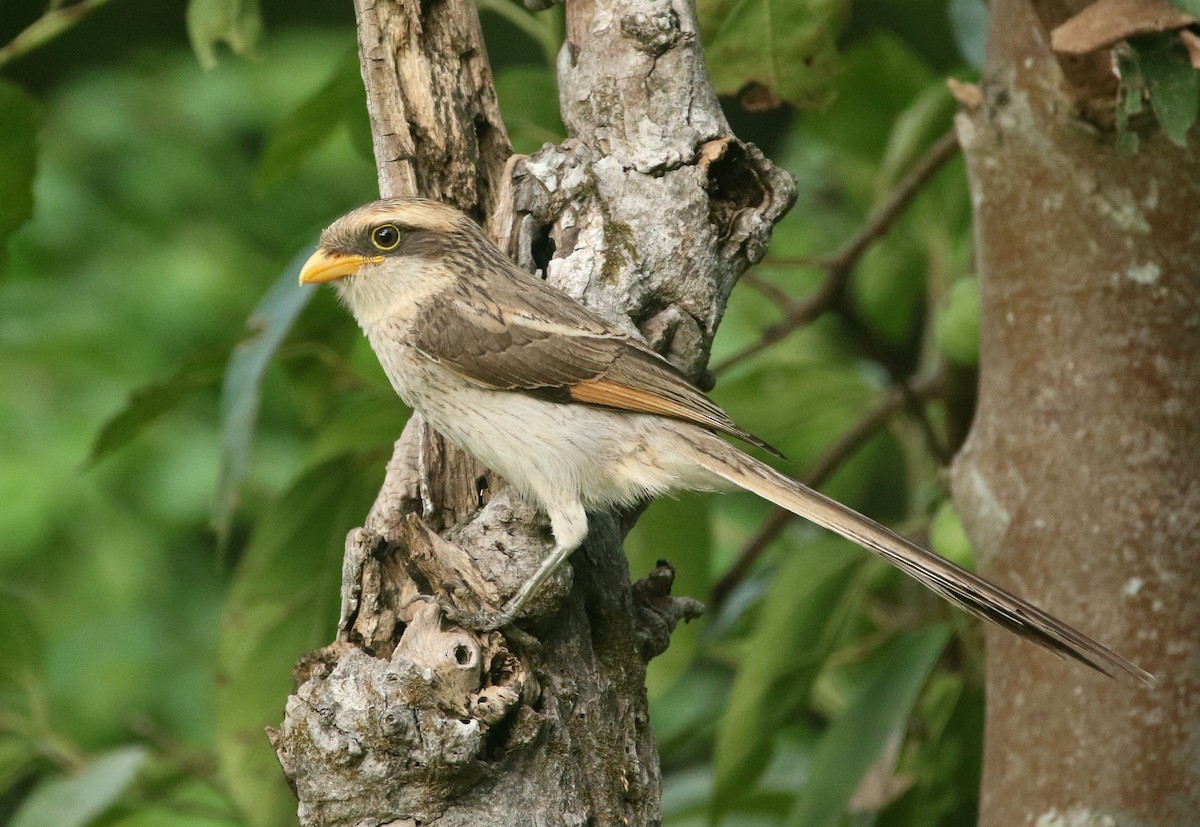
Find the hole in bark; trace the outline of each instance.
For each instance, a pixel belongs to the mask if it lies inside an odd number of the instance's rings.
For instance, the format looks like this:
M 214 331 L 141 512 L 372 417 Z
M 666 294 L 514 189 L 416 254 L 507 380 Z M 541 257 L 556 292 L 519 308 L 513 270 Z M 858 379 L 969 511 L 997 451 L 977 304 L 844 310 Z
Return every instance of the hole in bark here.
M 735 142 L 729 142 L 723 156 L 713 161 L 708 168 L 708 185 L 710 221 L 717 230 L 721 241 L 733 235 L 738 218 L 744 210 L 759 208 L 769 197 L 751 160 L 743 147 Z
M 553 259 L 556 248 L 556 244 L 550 233 L 553 225 L 544 225 L 538 229 L 531 242 L 530 253 L 536 268 L 540 273 L 542 278 L 546 277 L 549 262 Z
M 515 704 L 502 719 L 490 727 L 484 736 L 485 744 L 483 752 L 485 760 L 496 760 L 502 757 L 506 751 L 508 742 L 517 719 L 516 711 L 520 708 L 520 704 Z
M 492 126 L 481 113 L 474 118 L 473 123 L 476 138 L 478 143 L 482 146 L 490 135 L 492 131 Z
M 486 476 L 480 475 L 475 481 L 477 508 L 483 508 L 485 504 L 485 494 L 489 489 L 489 485 Z
M 496 131 L 493 124 L 481 114 L 473 118 L 473 126 L 478 149 L 481 156 L 486 157 Z M 487 183 L 486 176 L 480 175 L 478 179 L 485 187 Z M 484 192 L 479 199 L 479 204 L 487 204 Z
M 474 660 L 473 654 L 467 646 L 461 644 L 454 647 L 452 652 L 456 663 L 460 666 L 466 667 L 471 665 Z
M 632 320 L 640 328 L 648 321 L 660 314 L 670 306 L 670 302 L 661 296 L 657 295 L 652 295 L 647 297 L 642 306 Z
M 708 190 L 713 210 L 723 207 L 727 211 L 738 211 L 742 209 L 759 207 L 764 201 L 766 194 L 757 173 L 742 146 L 735 142 L 730 142 L 723 156 L 712 162 L 709 168 L 709 183 Z

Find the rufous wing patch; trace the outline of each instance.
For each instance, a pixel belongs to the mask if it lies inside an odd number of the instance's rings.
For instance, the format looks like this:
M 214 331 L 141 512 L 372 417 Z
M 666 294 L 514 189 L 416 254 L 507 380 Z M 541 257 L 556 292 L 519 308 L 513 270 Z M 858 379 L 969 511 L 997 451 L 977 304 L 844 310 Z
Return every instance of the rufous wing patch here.
M 656 414 L 690 421 L 710 426 L 716 425 L 693 408 L 666 398 L 652 392 L 634 388 L 601 378 L 572 385 L 569 389 L 571 399 L 579 402 L 633 412 Z
M 675 400 L 651 390 L 638 388 L 602 377 L 570 385 L 566 389 L 569 399 L 576 402 L 636 413 L 656 414 L 693 423 L 708 429 L 725 433 L 759 447 L 782 459 L 786 459 L 783 454 L 768 443 L 736 425 L 716 406 L 696 391 L 696 398 L 706 404 L 689 403 L 687 399 Z

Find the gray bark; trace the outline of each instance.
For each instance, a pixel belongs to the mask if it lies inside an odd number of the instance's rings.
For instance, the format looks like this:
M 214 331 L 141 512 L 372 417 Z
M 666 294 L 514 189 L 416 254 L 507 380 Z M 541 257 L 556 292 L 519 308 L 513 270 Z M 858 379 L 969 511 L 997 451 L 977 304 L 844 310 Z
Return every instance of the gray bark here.
M 1075 825 L 1079 827 L 1178 827 L 1196 824 L 1200 801 L 1200 485 L 1200 271 L 1196 257 L 1200 208 L 1200 154 L 1177 148 L 1149 127 L 1137 156 L 1120 157 L 1111 131 L 1088 124 L 1112 100 L 1113 80 L 1107 55 L 1056 61 L 1046 33 L 1069 13 L 1058 1 L 995 0 L 981 106 L 959 116 L 959 135 L 968 163 L 982 285 L 981 389 L 978 410 L 968 442 L 954 465 L 954 494 L 986 573 L 1118 650 L 1158 676 L 1156 691 L 1108 681 L 988 629 L 985 767 L 980 811 L 982 825 Z
M 401 437 L 367 522 L 347 537 L 341 620 L 337 642 L 301 662 L 283 723 L 270 737 L 299 801 L 301 823 L 312 825 L 444 824 L 449 825 L 645 825 L 659 822 L 660 775 L 646 710 L 645 663 L 664 649 L 676 622 L 699 614 L 697 602 L 669 596 L 672 570 L 664 564 L 632 587 L 619 541 L 635 515 L 591 515 L 589 538 L 519 628 L 479 636 L 448 625 L 436 605 L 411 598 L 431 593 L 466 608 L 501 604 L 538 565 L 550 548 L 547 521 L 414 416 Z M 383 195 L 425 195 L 454 203 L 479 218 L 518 261 L 593 309 L 645 338 L 692 377 L 699 377 L 729 293 L 740 272 L 763 255 L 774 223 L 792 203 L 792 182 L 756 150 L 732 136 L 705 73 L 693 8 L 684 0 L 600 0 L 567 4 L 568 38 L 559 60 L 560 102 L 571 139 L 526 158 L 512 156 L 498 112 L 475 10 L 468 0 L 356 0 L 360 48 Z

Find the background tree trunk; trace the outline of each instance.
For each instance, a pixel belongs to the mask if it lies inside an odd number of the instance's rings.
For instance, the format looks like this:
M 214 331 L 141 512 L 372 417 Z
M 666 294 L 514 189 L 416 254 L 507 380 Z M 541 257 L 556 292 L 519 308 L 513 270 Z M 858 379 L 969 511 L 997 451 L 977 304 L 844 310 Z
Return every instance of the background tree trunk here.
M 1060 65 L 1049 48 L 1048 30 L 1068 15 L 1062 4 L 994 0 L 982 106 L 959 116 L 959 135 L 968 160 L 983 301 L 980 402 L 969 441 L 954 465 L 954 492 L 986 573 L 1122 652 L 1159 677 L 1156 691 L 1108 681 L 988 629 L 987 732 L 981 811 L 983 825 L 1138 825 L 1163 827 L 1195 824 L 1200 804 L 1200 387 L 1200 268 L 1197 264 L 1200 162 L 1195 152 L 1177 149 L 1155 130 L 1132 157 L 1119 156 L 1111 132 L 1094 129 L 1082 119 L 1100 98 L 1112 99 L 1113 81 L 1107 59 Z
M 297 667 L 297 689 L 272 743 L 299 798 L 301 822 L 314 825 L 378 823 L 639 825 L 658 823 L 659 765 L 646 714 L 645 662 L 664 649 L 675 623 L 700 611 L 695 601 L 670 598 L 671 568 L 662 566 L 631 589 L 619 540 L 633 519 L 592 514 L 588 539 L 550 594 L 523 628 L 480 637 L 443 624 L 438 607 L 411 598 L 429 592 L 473 609 L 481 600 L 498 607 L 532 572 L 550 548 L 545 520 L 414 417 L 402 435 L 367 524 L 347 537 L 340 640 Z M 468 0 L 356 0 L 361 57 L 383 194 L 431 196 L 454 203 L 481 219 L 517 261 L 650 343 L 696 378 L 737 275 L 764 254 L 773 224 L 792 202 L 792 180 L 731 134 L 705 73 L 693 9 L 685 0 L 605 0 L 567 4 L 568 39 L 559 60 L 560 102 L 571 139 L 526 158 L 513 159 L 496 106 L 475 8 Z

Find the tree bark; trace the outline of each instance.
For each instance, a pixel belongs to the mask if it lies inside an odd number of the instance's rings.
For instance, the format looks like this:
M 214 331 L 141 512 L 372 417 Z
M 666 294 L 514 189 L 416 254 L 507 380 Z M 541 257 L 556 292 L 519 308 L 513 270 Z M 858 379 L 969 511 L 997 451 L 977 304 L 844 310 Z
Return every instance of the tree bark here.
M 1079 827 L 1178 827 L 1195 824 L 1200 806 L 1200 394 L 1200 269 L 1196 257 L 1200 208 L 1200 158 L 1149 130 L 1136 156 L 1119 156 L 1112 132 L 1091 125 L 1114 89 L 1108 59 L 1059 63 L 1049 48 L 1048 30 L 1066 15 L 1064 3 L 994 0 L 982 106 L 959 115 L 959 134 L 968 162 L 983 299 L 980 400 L 969 440 L 953 467 L 954 493 L 986 573 L 1134 659 L 1159 678 L 1155 691 L 1110 681 L 988 629 L 987 728 L 980 824 Z
M 339 640 L 300 663 L 283 724 L 270 735 L 307 825 L 423 824 L 470 825 L 578 824 L 639 825 L 659 823 L 660 775 L 646 711 L 645 663 L 664 649 L 675 623 L 700 612 L 696 601 L 669 596 L 672 570 L 664 564 L 631 588 L 620 542 L 634 515 L 591 515 L 588 540 L 518 628 L 480 636 L 448 625 L 436 605 L 412 599 L 430 593 L 468 608 L 501 605 L 536 568 L 550 548 L 546 520 L 414 416 L 401 437 L 365 526 L 347 537 Z M 480 219 L 519 263 L 652 344 L 691 376 L 698 377 L 735 278 L 764 254 L 773 225 L 792 203 L 792 182 L 753 147 L 733 138 L 706 77 L 693 8 L 684 0 L 580 0 L 567 6 L 568 38 L 559 59 L 560 100 L 570 139 L 528 157 L 513 157 L 498 112 L 475 9 L 469 0 L 355 0 L 361 56 L 383 195 L 425 195 L 454 203 Z

